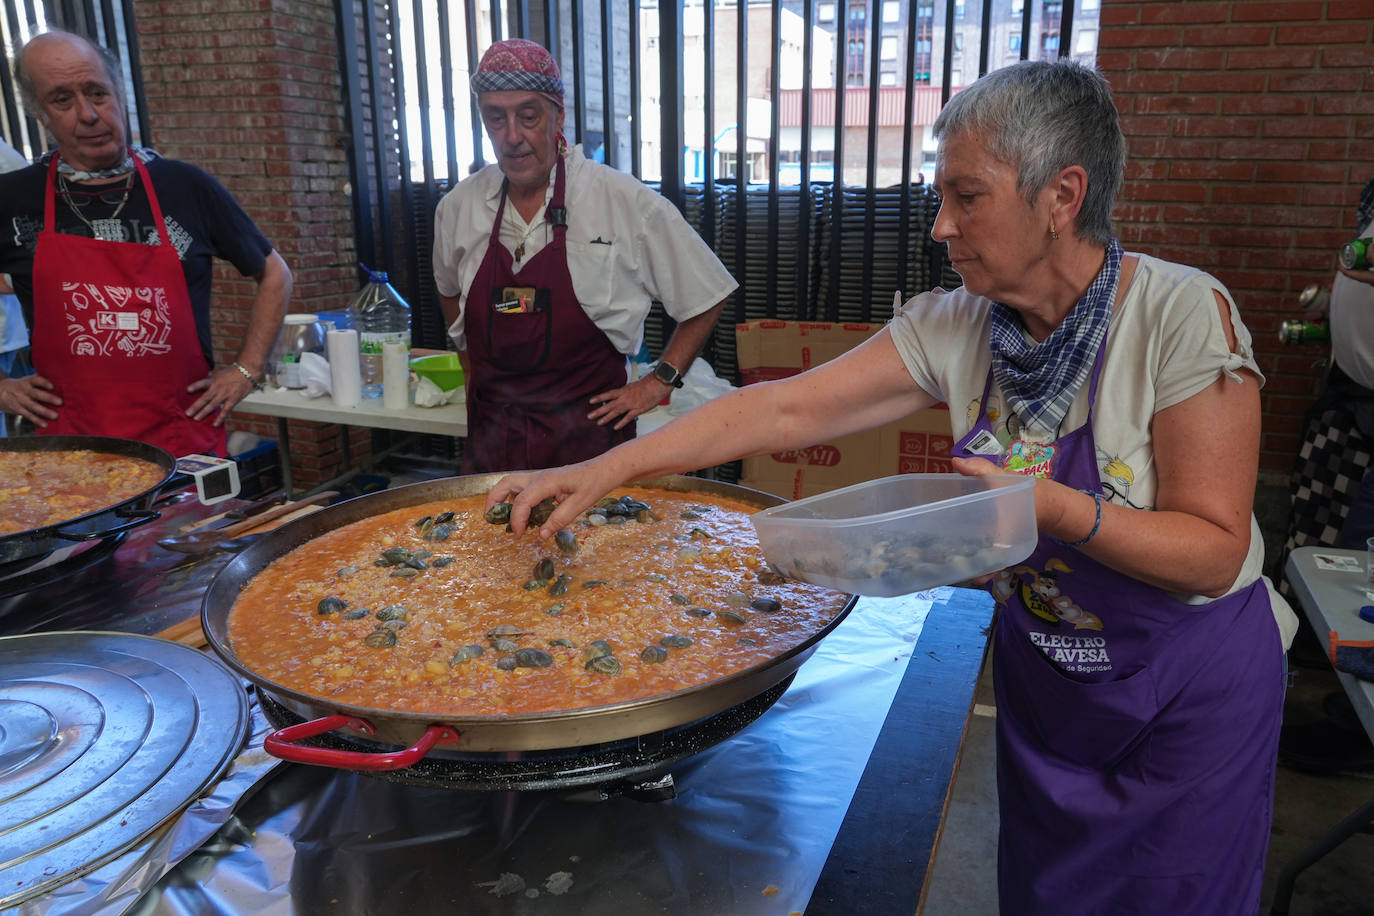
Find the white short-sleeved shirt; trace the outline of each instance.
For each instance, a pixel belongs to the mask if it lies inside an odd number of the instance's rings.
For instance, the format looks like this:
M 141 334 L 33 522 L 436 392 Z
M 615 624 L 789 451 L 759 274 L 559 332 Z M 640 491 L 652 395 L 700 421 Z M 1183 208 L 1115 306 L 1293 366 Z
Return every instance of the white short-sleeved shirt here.
M 621 353 L 631 357 L 641 349 L 645 320 L 654 301 L 661 301 L 668 315 L 679 323 L 711 309 L 738 286 L 712 251 L 669 201 L 632 176 L 587 159 L 577 146 L 566 154 L 567 257 L 573 288 L 586 313 Z M 465 310 L 467 292 L 485 256 L 501 195 L 503 175 L 495 163 L 462 181 L 440 200 L 436 211 L 433 261 L 437 292 L 460 299 Z M 553 239 L 543 207 L 528 225 L 512 205 L 505 209 L 499 238 L 512 254 L 523 242 L 524 258 L 513 265 L 517 270 Z M 466 349 L 462 313 L 448 330 L 458 349 Z M 553 173 L 545 200 L 553 196 Z
M 1237 383 L 1249 384 L 1237 371 L 1248 368 L 1263 383 L 1251 346 L 1251 337 L 1225 287 L 1213 277 L 1196 269 L 1140 255 L 1133 279 L 1113 317 L 1106 343 L 1105 359 L 1092 419 L 1099 469 L 1114 502 L 1140 509 L 1153 509 L 1158 483 L 1150 428 L 1154 414 L 1198 394 L 1223 375 Z M 949 403 L 954 436 L 959 439 L 973 427 L 991 364 L 989 345 L 990 301 L 958 289 L 921 294 L 908 302 L 890 324 L 892 337 L 903 361 L 918 386 Z M 1262 577 L 1265 543 L 1252 513 L 1250 548 L 1231 593 Z M 1005 448 L 1011 439 L 1028 437 L 1013 425 L 1009 430 L 1005 403 L 995 381 L 989 394 L 988 414 Z M 1286 648 L 1297 629 L 1297 616 L 1265 579 Z M 1063 433 L 1080 427 L 1088 416 L 1089 384 L 1085 382 L 1061 427 Z M 1230 351 L 1212 290 L 1220 291 L 1230 305 L 1232 326 L 1238 343 L 1236 353 Z M 1202 596 L 1176 595 L 1191 604 L 1213 600 Z
M 1351 279 L 1337 271 L 1332 283 L 1329 312 L 1332 353 L 1334 361 L 1350 378 L 1366 388 L 1374 389 L 1374 286 Z M 1359 238 L 1374 236 L 1374 222 L 1360 228 Z

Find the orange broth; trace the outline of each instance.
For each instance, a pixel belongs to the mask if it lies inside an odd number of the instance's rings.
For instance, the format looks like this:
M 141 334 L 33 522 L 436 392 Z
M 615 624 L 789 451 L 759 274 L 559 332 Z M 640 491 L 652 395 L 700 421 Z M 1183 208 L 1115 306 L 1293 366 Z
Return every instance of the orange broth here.
M 518 539 L 483 518 L 482 495 L 399 509 L 327 532 L 273 562 L 246 585 L 229 614 L 229 642 L 242 664 L 278 685 L 341 704 L 452 717 L 556 712 L 647 698 L 712 682 L 773 658 L 803 642 L 835 617 L 849 598 L 835 591 L 770 575 L 748 517 L 757 507 L 715 495 L 629 487 L 615 492 L 650 505 L 654 519 L 593 527 L 583 520 L 572 528 L 580 548 L 570 556 L 531 534 Z M 395 566 L 376 565 L 384 549 L 398 547 L 433 553 L 411 579 L 394 577 Z M 563 595 L 550 594 L 549 585 L 527 588 L 540 558 L 551 558 L 558 574 L 570 577 Z M 425 541 L 415 522 L 453 511 L 452 535 L 443 541 Z M 589 645 L 599 639 L 609 644 L 618 674 L 587 669 Z M 552 662 L 546 667 L 500 668 L 513 662 L 516 649 L 540 649 Z M 395 646 L 373 647 L 364 640 L 386 627 L 395 634 Z M 404 608 L 404 621 L 384 623 L 376 613 L 385 608 Z M 455 662 L 455 652 L 469 646 L 482 646 L 482 655 Z M 319 609 L 324 598 L 339 599 L 326 614 Z M 497 626 L 520 634 L 493 637 Z M 640 654 L 667 656 L 654 662 Z
M 156 463 L 142 459 L 88 450 L 55 450 L 51 451 L 0 451 L 0 536 L 64 522 L 119 504 L 157 486 L 168 474 Z

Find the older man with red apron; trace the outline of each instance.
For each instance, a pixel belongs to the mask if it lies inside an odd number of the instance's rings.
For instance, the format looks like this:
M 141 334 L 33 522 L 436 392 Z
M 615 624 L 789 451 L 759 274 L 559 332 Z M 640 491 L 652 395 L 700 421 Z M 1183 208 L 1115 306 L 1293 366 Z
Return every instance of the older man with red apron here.
M 120 435 L 157 445 L 175 456 L 202 453 L 225 454 L 226 429 L 214 425 L 212 415 L 196 421 L 186 414 L 199 395 L 186 390 L 192 382 L 205 378 L 211 368 L 201 352 L 185 276 L 144 163 L 135 157 L 137 179 L 143 183 L 161 241 L 158 245 L 111 241 L 59 233 L 55 229 L 55 187 L 60 156 L 53 157 L 48 170 L 43 228 L 34 253 L 34 320 L 32 355 L 35 371 L 51 379 L 64 404 L 57 418 L 38 431 L 44 434 L 101 435 L 117 429 Z

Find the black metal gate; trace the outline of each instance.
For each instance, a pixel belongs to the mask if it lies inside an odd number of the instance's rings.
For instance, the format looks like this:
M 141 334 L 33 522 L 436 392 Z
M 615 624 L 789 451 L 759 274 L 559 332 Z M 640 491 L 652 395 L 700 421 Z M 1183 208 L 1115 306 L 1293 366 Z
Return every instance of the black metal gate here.
M 960 283 L 929 236 L 936 203 L 925 182 L 932 150 L 921 138 L 939 105 L 958 85 L 1014 59 L 1069 55 L 1075 5 L 1048 0 L 985 0 L 969 10 L 961 0 L 724 0 L 709 2 L 622 0 L 400 0 L 352 0 L 337 7 L 354 161 L 358 252 L 390 270 L 415 307 L 414 334 L 423 345 L 443 346 L 446 339 L 429 266 L 434 206 L 453 184 L 488 158 L 467 75 L 491 41 L 516 35 L 544 43 L 559 61 L 567 87 L 566 133 L 587 155 L 640 177 L 676 203 L 741 284 L 708 353 L 718 374 L 737 381 L 733 323 L 764 317 L 816 320 L 884 321 L 894 297 Z M 648 333 L 651 352 L 662 347 L 668 320 L 656 311 Z M 1081 32 L 1076 55 L 1091 60 L 1095 53 L 1095 31 Z M 1080 0 L 1079 22 L 1095 26 L 1098 0 Z M 767 101 L 766 125 L 750 116 L 759 100 Z M 817 48 L 830 48 L 825 68 L 816 66 Z M 801 102 L 784 116 L 789 92 Z M 932 90 L 938 101 L 919 111 Z

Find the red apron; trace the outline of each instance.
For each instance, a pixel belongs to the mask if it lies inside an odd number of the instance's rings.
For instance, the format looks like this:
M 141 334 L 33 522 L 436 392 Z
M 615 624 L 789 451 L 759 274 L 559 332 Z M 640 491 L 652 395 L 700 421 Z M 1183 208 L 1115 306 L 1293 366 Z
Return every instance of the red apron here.
M 185 277 L 176 250 L 171 244 L 156 194 L 143 163 L 135 158 L 139 180 L 144 184 L 161 245 L 114 242 L 55 232 L 55 191 L 58 157 L 54 156 L 48 170 L 43 231 L 39 234 L 34 255 L 32 359 L 35 371 L 52 381 L 63 402 L 58 418 L 39 431 L 44 434 L 97 435 L 134 439 L 158 446 L 175 455 L 226 453 L 226 430 L 212 424 L 213 416 L 196 422 L 185 414 L 198 395 L 186 390 L 193 381 L 205 378 L 211 367 L 202 354 Z
M 590 396 L 626 385 L 626 359 L 587 315 L 575 296 L 566 256 L 565 164 L 561 156 L 556 164 L 554 192 L 545 216 L 554 227 L 552 241 L 515 272 L 511 253 L 500 243 L 500 230 L 507 198 L 503 189 L 485 257 L 467 292 L 464 321 L 471 371 L 467 389 L 468 435 L 462 458 L 463 473 L 509 471 L 552 467 L 591 458 L 636 435 L 634 422 L 620 430 L 588 420 Z

